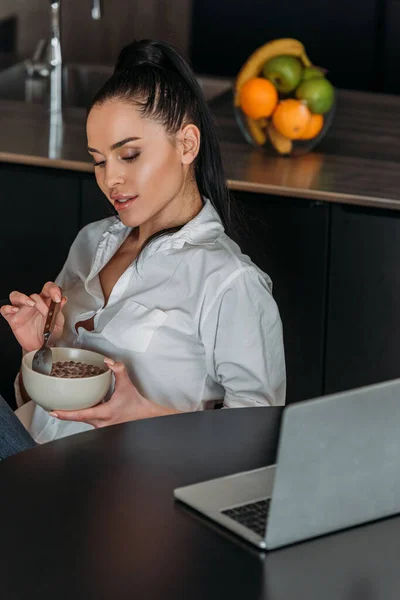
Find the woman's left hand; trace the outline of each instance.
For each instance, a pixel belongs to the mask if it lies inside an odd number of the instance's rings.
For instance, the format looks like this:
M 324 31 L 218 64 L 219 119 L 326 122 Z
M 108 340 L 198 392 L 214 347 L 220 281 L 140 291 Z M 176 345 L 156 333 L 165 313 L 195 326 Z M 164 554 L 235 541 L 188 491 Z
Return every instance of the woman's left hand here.
M 49 415 L 68 421 L 85 422 L 97 428 L 108 426 L 114 424 L 152 417 L 179 413 L 179 411 L 163 406 L 143 397 L 138 391 L 131 381 L 123 363 L 115 362 L 110 359 L 105 359 L 105 362 L 115 374 L 115 386 L 113 394 L 108 402 L 99 404 L 91 408 L 75 411 L 53 411 Z

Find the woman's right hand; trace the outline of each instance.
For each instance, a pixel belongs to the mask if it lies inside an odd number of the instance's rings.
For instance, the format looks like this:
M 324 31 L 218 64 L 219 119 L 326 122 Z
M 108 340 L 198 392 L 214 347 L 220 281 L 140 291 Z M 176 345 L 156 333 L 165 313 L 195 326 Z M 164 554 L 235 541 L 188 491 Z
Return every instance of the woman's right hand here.
M 43 331 L 51 300 L 60 304 L 60 308 L 57 315 L 51 340 L 53 342 L 61 337 L 64 325 L 64 317 L 62 313 L 62 309 L 67 300 L 62 294 L 62 290 L 53 282 L 47 282 L 44 286 L 40 294 L 32 294 L 28 296 L 20 292 L 15 291 L 10 294 L 10 305 L 5 305 L 0 308 L 0 312 L 9 324 L 16 338 L 23 349 L 28 352 L 40 348 L 43 342 Z

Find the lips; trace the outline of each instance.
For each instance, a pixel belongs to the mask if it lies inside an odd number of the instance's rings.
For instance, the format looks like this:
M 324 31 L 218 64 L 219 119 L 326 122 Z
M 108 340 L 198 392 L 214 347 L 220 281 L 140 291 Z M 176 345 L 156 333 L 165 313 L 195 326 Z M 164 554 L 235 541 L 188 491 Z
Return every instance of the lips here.
M 136 196 L 120 195 L 111 195 L 111 200 L 113 201 L 114 207 L 118 212 L 128 209 L 138 197 L 136 194 Z

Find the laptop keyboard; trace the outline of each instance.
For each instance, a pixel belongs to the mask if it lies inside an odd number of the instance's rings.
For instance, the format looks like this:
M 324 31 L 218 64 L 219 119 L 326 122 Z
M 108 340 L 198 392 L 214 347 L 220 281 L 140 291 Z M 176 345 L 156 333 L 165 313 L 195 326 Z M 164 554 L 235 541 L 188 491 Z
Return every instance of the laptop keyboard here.
M 268 512 L 270 503 L 270 498 L 258 501 L 222 511 L 223 514 L 236 521 L 259 535 L 263 537 L 265 534 Z

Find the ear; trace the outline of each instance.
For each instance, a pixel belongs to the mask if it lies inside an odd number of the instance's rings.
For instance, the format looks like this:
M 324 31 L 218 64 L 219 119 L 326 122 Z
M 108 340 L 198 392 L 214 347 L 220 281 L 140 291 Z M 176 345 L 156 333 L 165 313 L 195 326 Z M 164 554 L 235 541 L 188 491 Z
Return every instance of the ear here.
M 194 161 L 197 156 L 199 152 L 200 146 L 200 132 L 197 126 L 193 124 L 188 124 L 181 128 L 179 137 L 181 144 L 181 158 L 182 164 L 190 165 Z

